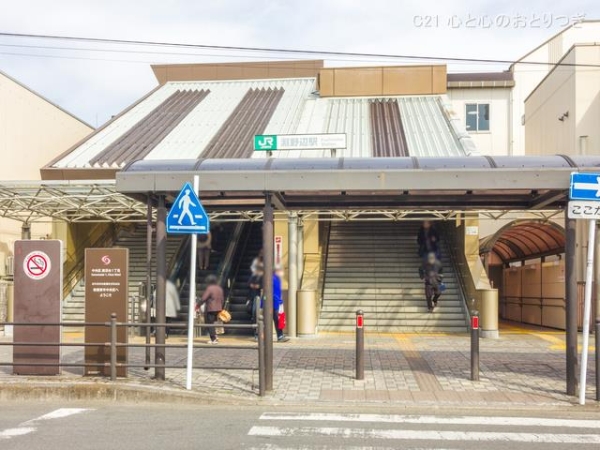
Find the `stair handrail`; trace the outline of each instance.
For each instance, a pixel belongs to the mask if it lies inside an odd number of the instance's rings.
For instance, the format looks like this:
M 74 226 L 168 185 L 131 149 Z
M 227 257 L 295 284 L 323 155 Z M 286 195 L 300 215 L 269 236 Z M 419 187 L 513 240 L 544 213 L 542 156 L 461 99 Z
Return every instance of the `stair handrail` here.
M 168 276 L 171 280 L 180 279 L 180 295 L 185 289 L 189 281 L 189 270 L 181 277 L 182 268 L 189 263 L 190 249 L 190 235 L 181 241 L 182 242 L 169 263 Z M 216 271 L 219 285 L 223 285 L 224 280 L 228 277 L 237 245 L 244 227 L 244 222 L 238 222 L 229 240 L 222 259 Z M 202 283 L 202 280 L 197 281 Z
M 450 231 L 447 224 L 443 229 L 443 235 L 446 242 L 447 243 L 448 255 L 452 265 L 456 270 L 457 279 L 459 287 L 459 293 L 463 310 L 465 314 L 467 328 L 470 328 L 471 313 L 471 309 L 469 306 L 469 297 L 474 298 L 474 293 L 469 291 L 465 278 L 471 275 L 466 273 L 468 265 L 465 254 L 463 250 L 457 251 L 452 251 L 457 249 L 457 244 L 456 235 Z
M 232 258 L 233 260 L 235 255 L 240 255 L 236 262 L 234 270 L 231 266 L 226 279 L 229 280 L 237 278 L 239 272 L 241 267 L 242 259 L 244 258 L 240 257 L 245 254 L 251 235 L 252 223 L 247 224 L 242 222 L 242 231 L 247 227 L 247 231 L 244 236 L 243 241 L 241 246 L 237 245 L 236 251 L 233 253 Z M 230 302 L 233 290 L 228 282 L 227 296 L 226 294 L 225 304 L 228 305 Z M 225 281 L 224 278 L 221 282 Z M 233 272 L 233 276 L 229 276 L 232 274 Z
M 244 229 L 245 222 L 238 222 L 235 227 L 231 238 L 228 243 L 225 253 L 224 258 L 222 259 L 218 269 L 217 270 L 217 277 L 219 285 L 223 286 L 224 282 L 229 276 L 238 244 Z M 247 238 L 246 241 L 247 244 Z
M 319 308 L 322 308 L 324 295 L 325 295 L 325 282 L 327 274 L 327 266 L 329 254 L 329 246 L 331 235 L 331 230 L 332 226 L 331 222 L 324 222 L 326 229 L 323 235 L 323 241 L 321 244 L 321 253 L 320 270 L 318 287 L 319 299 Z M 320 311 L 318 311 L 318 317 L 320 317 Z
M 63 276 L 63 298 L 67 298 L 79 281 L 83 278 L 85 269 L 85 250 L 88 248 L 97 248 L 110 247 L 115 243 L 117 235 L 121 228 L 117 225 L 115 226 L 110 226 L 96 239 L 92 241 L 92 236 L 88 236 L 83 243 L 77 245 L 76 251 L 74 253 L 75 265 Z

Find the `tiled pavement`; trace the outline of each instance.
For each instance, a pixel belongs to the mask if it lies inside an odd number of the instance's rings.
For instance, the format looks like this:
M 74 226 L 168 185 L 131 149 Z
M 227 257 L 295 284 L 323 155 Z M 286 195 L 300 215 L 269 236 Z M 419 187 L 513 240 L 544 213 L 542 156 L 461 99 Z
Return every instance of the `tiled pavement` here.
M 468 335 L 440 334 L 366 335 L 365 380 L 354 380 L 354 334 L 326 334 L 313 339 L 300 339 L 274 344 L 274 391 L 268 399 L 292 403 L 360 403 L 411 405 L 569 405 L 575 400 L 565 395 L 565 364 L 564 333 L 518 329 L 506 326 L 498 340 L 481 339 L 481 365 L 480 382 L 470 382 L 470 340 Z M 246 399 L 255 397 L 258 383 L 257 351 L 245 349 L 234 350 L 208 346 L 195 351 L 195 364 L 208 369 L 194 369 L 194 389 L 201 392 L 226 394 Z M 167 368 L 167 384 L 178 386 L 185 385 L 185 370 Z M 185 364 L 185 349 L 167 349 L 167 364 Z M 594 396 L 594 356 L 591 352 L 588 380 L 588 397 L 591 402 Z M 136 368 L 130 370 L 130 379 L 150 381 L 153 371 Z M 64 353 L 65 362 L 82 361 L 83 350 L 67 348 Z M 222 337 L 221 343 L 254 345 L 254 341 L 246 338 Z M 144 363 L 144 349 L 130 349 L 130 362 Z M 62 375 L 71 381 L 81 376 L 81 369 L 65 369 Z M 11 361 L 10 347 L 0 347 L 0 362 Z M 0 367 L 0 378 L 15 380 L 8 367 Z M 66 341 L 81 341 L 81 335 L 68 335 Z M 169 342 L 184 343 L 182 338 L 171 338 Z M 227 366 L 237 366 L 238 370 L 229 370 Z

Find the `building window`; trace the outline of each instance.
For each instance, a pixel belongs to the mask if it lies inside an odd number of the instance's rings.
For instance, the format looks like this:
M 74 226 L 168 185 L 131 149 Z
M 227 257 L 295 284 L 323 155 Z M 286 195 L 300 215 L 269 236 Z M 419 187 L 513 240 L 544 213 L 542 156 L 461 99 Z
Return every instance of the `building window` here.
M 468 103 L 466 106 L 466 127 L 467 131 L 475 132 L 484 131 L 490 131 L 490 105 L 486 103 L 477 104 L 473 103 Z

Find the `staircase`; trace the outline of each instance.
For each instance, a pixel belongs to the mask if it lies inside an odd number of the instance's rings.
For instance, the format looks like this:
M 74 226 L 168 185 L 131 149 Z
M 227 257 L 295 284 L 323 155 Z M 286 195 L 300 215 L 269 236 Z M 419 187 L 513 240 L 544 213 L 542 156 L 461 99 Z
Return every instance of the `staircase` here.
M 146 282 L 146 225 L 142 226 L 136 226 L 133 231 L 122 234 L 115 243 L 114 247 L 129 248 L 129 296 L 137 295 L 139 290 L 139 285 Z M 85 281 L 83 278 L 74 288 L 71 293 L 65 300 L 63 304 L 63 321 L 80 323 L 85 321 Z M 178 236 L 169 235 L 167 241 L 167 260 L 169 262 L 181 244 L 182 238 Z M 156 262 L 155 255 L 155 246 L 153 246 L 152 264 L 153 274 L 153 279 L 155 279 Z
M 206 287 L 205 279 L 209 274 L 217 275 L 220 267 L 223 262 L 223 258 L 234 228 L 232 223 L 221 224 L 220 228 L 213 227 L 212 250 L 210 257 L 208 269 L 203 271 L 197 267 L 196 277 L 197 285 L 196 298 L 201 297 Z M 189 237 L 185 241 L 186 244 L 178 256 L 183 259 L 183 264 L 178 268 L 179 273 L 170 274 L 172 278 L 178 278 L 185 281 L 180 292 L 181 309 L 178 315 L 178 321 L 187 323 L 189 306 L 189 270 L 190 252 Z M 188 330 L 179 328 L 172 330 L 172 334 L 185 334 Z
M 456 274 L 448 259 L 443 257 L 450 251 L 442 241 L 442 262 L 444 266 L 444 281 L 447 287 L 439 301 L 439 305 L 434 313 L 428 313 L 423 284 L 419 277 L 418 270 L 421 262 L 417 252 L 416 238 L 419 227 L 418 223 L 362 222 L 349 223 L 334 223 L 331 227 L 326 267 L 322 308 L 319 321 L 319 331 L 354 331 L 355 311 L 362 308 L 365 315 L 365 327 L 368 331 L 387 332 L 465 332 L 467 328 L 465 311 Z
M 250 324 L 252 321 L 251 313 L 247 313 L 246 304 L 249 294 L 249 288 L 248 283 L 251 273 L 250 268 L 253 260 L 258 254 L 262 246 L 262 223 L 249 223 L 242 238 L 242 242 L 239 249 L 236 253 L 236 261 L 234 264 L 234 268 L 231 287 L 229 295 L 229 310 L 232 316 L 231 323 L 238 324 Z M 248 330 L 234 330 L 239 334 L 250 334 Z

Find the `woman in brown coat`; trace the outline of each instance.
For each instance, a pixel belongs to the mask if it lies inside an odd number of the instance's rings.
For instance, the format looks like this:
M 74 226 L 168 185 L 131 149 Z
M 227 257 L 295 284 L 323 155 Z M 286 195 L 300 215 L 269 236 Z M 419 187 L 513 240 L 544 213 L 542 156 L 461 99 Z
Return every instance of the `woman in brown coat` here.
M 213 275 L 209 275 L 206 279 L 207 286 L 200 301 L 200 305 L 205 304 L 205 308 L 206 324 L 214 324 L 217 320 L 218 313 L 222 311 L 224 303 L 224 293 L 222 288 L 218 284 L 217 278 Z M 209 328 L 210 342 L 212 344 L 217 344 L 218 340 L 215 327 Z

